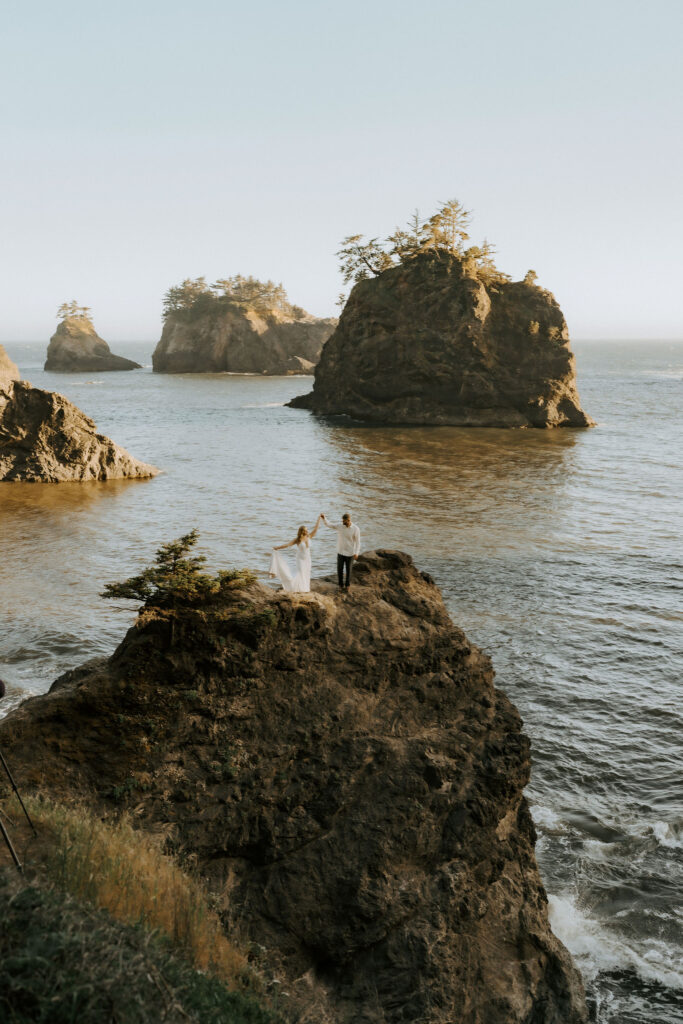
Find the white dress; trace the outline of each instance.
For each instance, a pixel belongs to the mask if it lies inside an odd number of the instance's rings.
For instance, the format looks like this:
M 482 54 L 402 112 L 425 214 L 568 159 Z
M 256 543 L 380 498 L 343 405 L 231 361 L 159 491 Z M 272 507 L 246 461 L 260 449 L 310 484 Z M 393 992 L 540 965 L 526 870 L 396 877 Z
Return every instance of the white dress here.
M 270 575 L 278 578 L 282 585 L 284 590 L 290 592 L 310 592 L 311 556 L 310 544 L 305 541 L 295 545 L 296 559 L 295 573 L 293 574 L 283 551 L 273 549 L 269 571 Z

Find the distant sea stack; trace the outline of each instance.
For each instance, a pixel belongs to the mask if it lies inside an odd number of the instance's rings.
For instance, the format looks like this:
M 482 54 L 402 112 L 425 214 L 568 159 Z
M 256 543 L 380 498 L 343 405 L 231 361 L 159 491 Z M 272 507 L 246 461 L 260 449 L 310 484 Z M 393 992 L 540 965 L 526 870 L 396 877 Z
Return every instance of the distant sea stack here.
M 160 471 L 154 467 L 137 461 L 124 449 L 105 436 L 97 433 L 95 423 L 64 397 L 56 393 L 35 388 L 25 381 L 5 380 L 0 376 L 0 481 L 59 482 L 153 477 Z
M 3 346 L 0 344 L 0 388 L 12 381 L 19 380 L 20 376 L 20 372 L 18 366 L 11 360 Z
M 238 276 L 208 287 L 202 278 L 185 282 L 167 293 L 164 310 L 164 325 L 161 338 L 152 356 L 153 371 L 161 373 L 227 372 L 275 375 L 312 374 L 324 344 L 336 325 L 336 319 L 318 319 L 289 303 L 282 286 Z
M 537 286 L 533 270 L 517 283 L 496 268 L 489 243 L 465 248 L 469 213 L 454 199 L 425 222 L 414 217 L 407 230 L 398 229 L 383 243 L 362 241 L 362 236 L 349 236 L 340 252 L 345 280 L 356 280 L 335 331 L 325 346 L 316 371 L 313 392 L 295 399 L 289 404 L 321 415 L 344 414 L 367 422 L 482 427 L 586 427 L 594 424 L 580 407 L 566 321 L 552 293 Z
M 277 592 L 242 575 L 207 597 L 161 593 L 156 604 L 151 598 L 111 658 L 88 663 L 58 678 L 47 695 L 30 698 L 0 722 L 0 742 L 20 787 L 40 786 L 61 799 L 77 794 L 104 816 L 130 811 L 137 827 L 162 837 L 186 857 L 218 901 L 226 929 L 250 948 L 265 979 L 274 979 L 285 1019 L 341 1024 L 585 1024 L 587 1017 L 582 983 L 567 951 L 550 931 L 545 894 L 534 855 L 535 831 L 523 791 L 530 774 L 529 744 L 514 706 L 493 684 L 491 662 L 450 620 L 437 586 L 401 552 L 380 550 L 359 556 L 350 592 L 341 600 L 332 581 L 314 581 L 311 594 Z
M 91 319 L 86 315 L 67 315 L 61 321 L 49 342 L 44 369 L 48 371 L 65 372 L 102 372 L 140 369 L 142 365 L 134 361 L 112 353 L 108 345 L 96 332 Z

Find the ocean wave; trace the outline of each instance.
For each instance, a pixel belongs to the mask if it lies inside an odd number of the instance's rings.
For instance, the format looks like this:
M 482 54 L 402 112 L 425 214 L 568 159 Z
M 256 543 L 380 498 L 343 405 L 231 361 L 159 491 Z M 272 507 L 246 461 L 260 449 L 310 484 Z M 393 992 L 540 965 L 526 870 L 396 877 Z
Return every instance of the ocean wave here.
M 629 970 L 635 972 L 642 980 L 674 989 L 683 990 L 683 969 L 672 965 L 680 964 L 682 951 L 661 940 L 645 939 L 637 944 L 623 936 L 616 934 L 596 920 L 588 917 L 572 898 L 550 895 L 549 900 L 549 917 L 553 931 L 569 950 L 587 980 L 592 980 L 602 973 Z

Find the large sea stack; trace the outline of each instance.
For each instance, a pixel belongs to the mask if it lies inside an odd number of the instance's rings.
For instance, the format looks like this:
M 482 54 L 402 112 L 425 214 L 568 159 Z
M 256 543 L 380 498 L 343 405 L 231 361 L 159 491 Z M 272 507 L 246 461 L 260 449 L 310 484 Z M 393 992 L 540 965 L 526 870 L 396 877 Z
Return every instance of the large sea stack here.
M 97 433 L 95 423 L 62 395 L 33 387 L 25 381 L 3 379 L 0 375 L 0 481 L 55 482 L 154 477 L 159 471 L 154 467 L 140 462 L 104 435 Z
M 140 369 L 142 365 L 134 361 L 112 353 L 107 343 L 97 334 L 91 321 L 86 317 L 72 316 L 62 320 L 50 340 L 44 369 L 48 371 L 69 372 L 101 372 Z
M 581 1024 L 587 1019 L 581 982 L 567 952 L 551 932 L 534 853 L 535 833 L 523 791 L 529 777 L 529 746 L 515 708 L 494 685 L 490 661 L 451 623 L 437 587 L 404 553 L 379 551 L 360 556 L 351 592 L 341 599 L 330 581 L 314 581 L 312 594 L 290 595 L 251 581 L 209 598 L 148 604 L 111 659 L 92 662 L 59 678 L 46 696 L 31 698 L 0 723 L 0 742 L 20 787 L 45 786 L 57 797 L 80 795 L 106 816 L 128 808 L 139 827 L 163 835 L 173 849 L 188 856 L 215 896 L 227 929 L 249 947 L 266 976 L 278 980 L 281 1004 L 292 1020 L 344 1024 Z
M 336 330 L 326 344 L 315 373 L 314 391 L 289 403 L 321 415 L 344 414 L 366 422 L 484 427 L 587 427 L 593 423 L 580 407 L 566 321 L 552 294 L 533 283 L 534 274 L 517 283 L 501 277 L 488 281 L 464 259 L 448 251 L 425 252 L 354 285 Z
M 214 303 L 201 304 L 193 310 L 180 310 L 166 316 L 161 338 L 152 356 L 153 371 L 170 373 L 223 372 L 275 375 L 311 374 L 318 360 L 323 346 L 336 325 L 336 319 L 318 319 L 304 312 L 297 316 L 277 310 L 259 312 L 217 298 Z

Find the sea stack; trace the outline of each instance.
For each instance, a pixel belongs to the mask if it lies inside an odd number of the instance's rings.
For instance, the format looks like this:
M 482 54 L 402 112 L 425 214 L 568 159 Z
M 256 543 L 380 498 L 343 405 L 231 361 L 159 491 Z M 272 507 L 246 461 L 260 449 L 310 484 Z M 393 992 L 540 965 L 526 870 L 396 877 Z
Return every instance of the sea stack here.
M 536 285 L 531 272 L 524 281 L 512 282 L 500 274 L 489 280 L 471 261 L 450 251 L 425 251 L 354 285 L 336 329 L 324 347 L 316 372 L 313 391 L 289 403 L 321 415 L 343 414 L 362 421 L 391 424 L 448 425 L 475 427 L 586 427 L 594 424 L 581 408 L 576 387 L 575 366 L 564 316 L 552 293 Z
M 160 471 L 135 459 L 124 449 L 97 432 L 94 422 L 62 395 L 32 387 L 27 381 L 3 380 L 0 375 L 0 481 L 59 482 L 153 477 Z
M 152 357 L 153 371 L 161 373 L 184 373 L 217 372 L 275 375 L 312 374 L 323 346 L 336 326 L 336 318 L 319 319 L 288 302 L 282 286 L 238 276 L 219 283 L 223 289 L 208 288 L 200 278 L 198 282 L 187 281 L 169 292 L 179 297 L 165 307 L 163 332 Z
M 550 931 L 546 897 L 534 855 L 535 832 L 523 791 L 530 774 L 529 744 L 516 709 L 494 685 L 491 663 L 450 620 L 437 586 L 404 553 L 380 550 L 360 555 L 349 594 L 340 599 L 331 580 L 313 581 L 312 594 L 286 594 L 244 577 L 203 598 L 167 595 L 147 604 L 113 656 L 69 672 L 54 683 L 48 695 L 28 699 L 0 723 L 0 742 L 21 787 L 44 786 L 57 798 L 86 798 L 104 816 L 130 811 L 138 827 L 166 837 L 170 847 L 188 858 L 217 900 L 226 928 L 252 950 L 260 971 L 275 983 L 286 1019 L 367 1024 L 583 1024 L 587 1019 L 582 983 L 567 951 Z
M 113 354 L 108 345 L 96 332 L 91 320 L 87 317 L 79 316 L 67 316 L 59 324 L 49 343 L 44 369 L 48 371 L 65 372 L 86 372 L 93 373 L 136 369 L 141 368 L 141 364 L 127 358 Z

